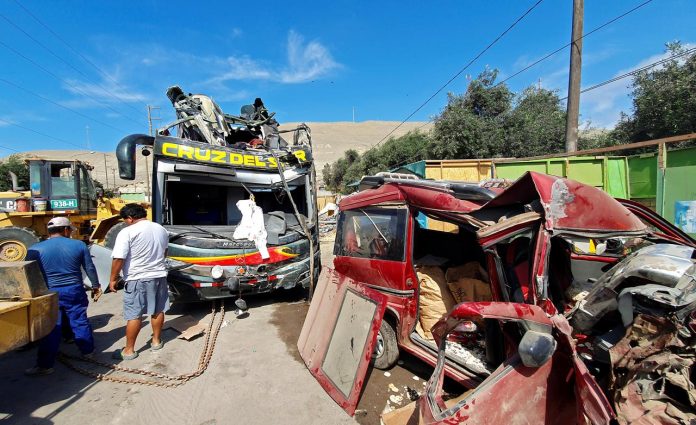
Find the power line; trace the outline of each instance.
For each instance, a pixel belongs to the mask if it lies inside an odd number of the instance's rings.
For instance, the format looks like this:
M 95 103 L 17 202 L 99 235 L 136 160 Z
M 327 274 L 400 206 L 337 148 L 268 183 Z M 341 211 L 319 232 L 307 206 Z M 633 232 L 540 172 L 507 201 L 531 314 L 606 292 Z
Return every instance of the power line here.
M 0 82 L 7 84 L 32 95 L 45 101 L 74 113 L 82 117 L 95 122 L 119 132 L 126 133 L 126 131 L 113 126 L 107 123 L 91 117 L 87 115 L 49 99 L 34 92 L 0 77 Z
M 84 147 L 72 142 L 43 133 L 28 127 L 23 126 L 10 121 L 5 120 L 0 117 L 0 121 L 10 125 L 32 132 L 41 136 L 45 137 L 64 143 L 84 149 Z
M 496 86 L 502 85 L 509 80 L 531 68 L 562 51 L 576 42 L 594 33 L 615 22 L 633 12 L 652 2 L 654 0 L 647 0 L 642 3 L 614 18 L 588 32 L 565 45 L 547 54 L 543 57 L 499 82 Z
M 584 89 L 579 93 L 584 93 L 601 87 L 622 79 L 631 76 L 635 75 L 641 72 L 654 67 L 678 58 L 692 54 L 696 52 L 696 48 L 692 48 L 678 54 L 665 58 L 642 67 L 618 76 L 600 83 L 594 85 Z M 559 99 L 559 101 L 567 100 L 567 96 L 566 98 Z
M 393 129 L 379 141 L 364 153 L 366 153 L 370 151 L 378 146 L 399 128 L 409 119 L 419 111 L 452 82 L 457 78 L 470 66 L 518 24 L 523 19 L 537 7 L 543 0 L 539 0 L 519 17 L 480 52 L 473 58 L 461 69 L 415 110 L 403 120 Z
M 25 7 L 17 0 L 14 0 L 17 5 L 21 8 L 38 23 L 42 26 L 55 37 L 60 41 L 74 53 L 87 63 L 97 70 L 102 76 L 110 80 L 114 85 L 120 89 L 125 91 L 125 89 L 108 73 L 103 70 L 73 47 L 59 35 L 49 27 L 30 11 Z M 139 111 L 130 105 L 129 106 L 139 113 Z
M 19 153 L 22 153 L 19 150 L 12 148 L 0 145 L 0 148 L 3 149 Z
M 502 85 L 509 80 L 531 68 L 543 61 L 560 52 L 571 45 L 576 41 L 578 41 L 596 32 L 617 21 L 635 11 L 652 2 L 654 0 L 647 0 L 642 3 L 623 13 L 613 18 L 601 25 L 586 33 L 582 36 L 549 53 L 543 57 L 515 73 L 496 84 L 496 86 Z M 433 122 L 432 119 L 417 128 L 419 130 L 424 127 Z M 596 88 L 595 86 L 581 91 L 581 93 Z M 601 83 L 603 85 L 608 84 L 612 81 Z M 567 99 L 567 97 L 563 99 L 558 99 L 561 101 Z M 403 165 L 403 163 L 396 165 L 397 166 Z M 387 135 L 388 137 L 394 130 Z
M 117 96 L 116 96 L 103 87 L 97 82 L 92 79 L 79 69 L 60 56 L 51 49 L 42 43 L 22 28 L 17 25 L 4 15 L 0 14 L 2 18 L 15 28 L 37 44 L 56 58 L 64 63 L 77 72 L 100 89 L 107 95 L 113 99 L 131 108 L 137 112 L 137 110 Z M 133 119 L 133 117 L 127 116 L 124 114 L 119 113 L 119 114 L 136 122 L 138 121 Z
M 88 94 L 78 87 L 68 81 L 63 79 L 57 75 L 23 54 L 17 50 L 8 45 L 2 41 L 0 41 L 0 45 L 11 51 L 45 72 L 63 83 L 68 85 L 82 95 L 91 99 L 97 103 L 102 105 L 119 115 L 123 115 L 121 113 L 107 104 L 101 102 Z M 133 122 L 137 124 L 134 120 Z
M 639 73 L 646 70 L 665 63 L 675 59 L 696 53 L 696 48 L 692 48 L 680 53 L 657 61 L 637 69 L 612 78 L 603 82 L 594 85 L 581 90 L 580 93 L 584 93 L 601 87 L 619 80 Z M 395 165 L 391 166 L 391 168 L 395 168 L 411 162 L 420 155 L 424 153 L 429 146 L 428 144 L 422 148 L 414 155 L 403 161 Z M 567 98 L 558 99 L 561 101 L 566 100 Z M 427 123 L 422 126 L 418 128 L 424 127 Z

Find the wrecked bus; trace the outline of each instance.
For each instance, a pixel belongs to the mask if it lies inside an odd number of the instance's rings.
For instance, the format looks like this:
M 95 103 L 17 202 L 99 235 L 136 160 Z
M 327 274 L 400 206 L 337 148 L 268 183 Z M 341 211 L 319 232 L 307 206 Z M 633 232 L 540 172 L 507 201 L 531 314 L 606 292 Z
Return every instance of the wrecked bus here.
M 310 287 L 320 268 L 316 208 L 315 174 L 313 161 L 310 129 L 304 125 L 282 132 L 272 113 L 267 112 L 260 98 L 252 105 L 243 106 L 240 116 L 226 115 L 208 96 L 187 94 L 175 86 L 166 91 L 177 113 L 177 120 L 157 130 L 155 137 L 135 134 L 125 137 L 116 148 L 121 179 L 133 180 L 135 176 L 135 155 L 137 146 L 143 146 L 143 155 L 153 154 L 152 186 L 152 219 L 167 229 L 170 236 L 168 254 L 170 296 L 175 302 L 209 300 L 235 296 L 245 293 L 261 293 L 280 288 Z M 282 138 L 283 134 L 290 135 L 291 143 Z
M 362 191 L 341 200 L 332 268 L 324 268 L 298 341 L 298 349 L 311 374 L 349 414 L 354 413 L 369 367 L 390 368 L 404 351 L 436 368 L 419 400 L 406 411 L 383 416 L 384 424 L 515 423 L 641 423 L 687 423 L 696 419 L 694 377 L 696 326 L 696 241 L 641 205 L 613 198 L 598 189 L 571 180 L 530 172 L 505 189 L 485 185 L 368 177 L 361 182 Z M 444 402 L 442 384 L 446 375 L 469 389 L 459 396 Z M 422 224 L 422 217 L 446 223 L 448 231 L 439 231 Z

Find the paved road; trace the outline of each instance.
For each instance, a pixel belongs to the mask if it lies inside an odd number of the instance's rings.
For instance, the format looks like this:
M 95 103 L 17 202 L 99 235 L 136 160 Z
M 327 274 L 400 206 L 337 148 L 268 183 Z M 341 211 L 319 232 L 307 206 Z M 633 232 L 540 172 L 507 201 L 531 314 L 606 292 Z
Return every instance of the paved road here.
M 228 306 L 228 325 L 222 328 L 210 366 L 204 375 L 180 387 L 171 389 L 100 382 L 80 375 L 58 363 L 54 375 L 37 378 L 23 377 L 22 370 L 33 365 L 36 350 L 9 353 L 0 357 L 0 420 L 8 424 L 178 424 L 274 423 L 295 424 L 332 424 L 355 423 L 326 394 L 290 349 L 291 344 L 280 337 L 278 323 L 283 321 L 282 314 L 303 302 L 297 295 L 248 297 L 251 315 L 244 319 L 235 319 Z M 137 344 L 140 355 L 137 359 L 127 362 L 128 366 L 172 374 L 186 373 L 195 368 L 203 343 L 202 337 L 189 342 L 176 338 L 179 334 L 172 330 L 165 331 L 165 347 L 159 352 L 148 351 L 149 327 L 144 327 Z M 121 312 L 121 293 L 104 295 L 98 303 L 89 305 L 89 315 L 94 327 L 100 360 L 109 361 L 111 352 L 124 345 L 124 323 Z M 205 321 L 209 316 L 209 306 L 199 306 L 182 311 Z M 76 353 L 75 345 L 62 345 L 65 352 Z

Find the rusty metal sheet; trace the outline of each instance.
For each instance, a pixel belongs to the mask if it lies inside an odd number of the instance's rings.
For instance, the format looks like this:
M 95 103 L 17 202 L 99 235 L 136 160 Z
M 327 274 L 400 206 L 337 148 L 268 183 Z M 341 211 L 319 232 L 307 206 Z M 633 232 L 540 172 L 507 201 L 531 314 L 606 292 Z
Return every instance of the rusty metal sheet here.
M 696 422 L 696 389 L 694 385 L 694 361 L 695 349 L 682 341 L 679 335 L 679 326 L 668 318 L 643 315 L 638 315 L 625 337 L 610 350 L 613 373 L 610 386 L 617 412 L 617 420 L 622 424 L 671 424 Z

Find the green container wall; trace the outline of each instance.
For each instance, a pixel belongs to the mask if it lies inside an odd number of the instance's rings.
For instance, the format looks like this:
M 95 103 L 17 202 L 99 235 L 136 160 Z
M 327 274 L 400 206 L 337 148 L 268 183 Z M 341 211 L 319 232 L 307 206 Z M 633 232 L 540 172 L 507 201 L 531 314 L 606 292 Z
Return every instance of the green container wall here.
M 628 167 L 630 187 L 630 199 L 655 199 L 657 191 L 657 163 L 656 154 L 641 155 L 628 157 Z
M 657 211 L 666 219 L 681 228 L 692 236 L 696 236 L 696 148 L 688 148 L 667 152 L 663 183 L 657 195 L 658 204 Z M 677 217 L 677 203 L 681 209 L 679 213 L 680 217 Z
M 671 195 L 687 196 L 685 190 L 693 182 L 696 175 L 693 171 L 683 171 L 676 173 L 669 173 L 668 170 L 676 168 L 696 166 L 696 148 L 687 148 L 678 150 L 666 151 L 666 168 L 664 173 L 658 169 L 657 153 L 636 155 L 628 157 L 628 167 L 630 186 L 630 199 L 640 202 L 656 211 L 674 224 L 674 200 Z
M 624 198 L 629 196 L 627 162 L 624 157 L 580 157 L 558 158 L 543 160 L 495 163 L 495 177 L 515 180 L 528 171 L 534 171 L 569 178 L 604 190 L 612 196 Z
M 696 147 L 688 148 L 670 151 L 668 151 L 667 158 L 667 168 L 690 166 L 696 165 Z
M 665 171 L 665 182 L 662 200 L 662 210 L 661 215 L 670 222 L 673 223 L 692 236 L 696 236 L 696 182 L 693 180 L 696 175 L 696 166 L 690 166 L 668 167 Z M 679 220 L 676 219 L 677 203 L 679 203 L 681 208 Z

